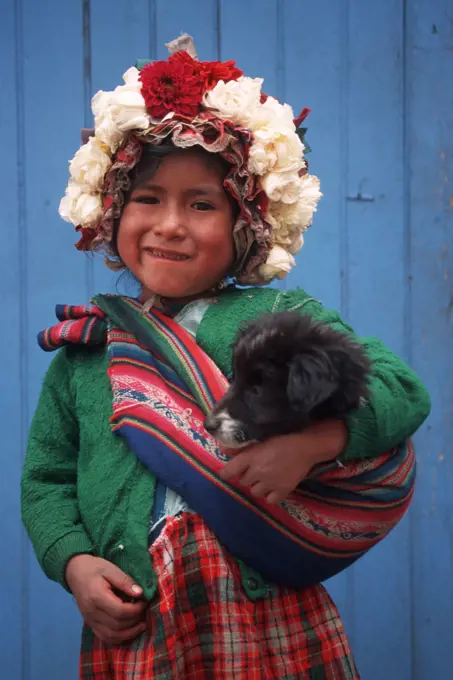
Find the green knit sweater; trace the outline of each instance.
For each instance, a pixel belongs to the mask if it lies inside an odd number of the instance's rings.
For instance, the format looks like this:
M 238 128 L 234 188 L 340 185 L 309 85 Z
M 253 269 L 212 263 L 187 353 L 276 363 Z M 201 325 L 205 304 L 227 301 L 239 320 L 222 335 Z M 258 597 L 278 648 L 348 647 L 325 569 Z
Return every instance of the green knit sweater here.
M 112 410 L 112 395 L 107 370 L 106 347 L 66 346 L 56 354 L 47 372 L 31 427 L 22 480 L 22 506 L 23 520 L 41 565 L 47 576 L 65 586 L 64 575 L 66 562 L 77 553 L 92 553 L 111 561 L 133 577 L 150 599 L 154 595 L 156 585 L 150 559 L 147 553 L 149 519 L 153 501 L 155 478 L 138 460 L 121 437 L 112 434 L 109 423 Z M 349 443 L 343 455 L 344 459 L 375 456 L 402 442 L 417 430 L 429 413 L 430 403 L 428 393 L 411 369 L 375 338 L 361 339 L 373 363 L 372 398 L 348 419 Z M 329 311 L 302 291 L 281 292 L 271 289 L 246 289 L 225 292 L 206 312 L 197 330 L 197 342 L 213 359 L 225 374 L 230 374 L 231 345 L 240 323 L 268 311 L 300 309 L 344 332 L 352 332 L 335 312 Z M 242 565 L 245 584 L 247 584 L 247 568 Z M 257 587 L 249 595 L 257 597 Z

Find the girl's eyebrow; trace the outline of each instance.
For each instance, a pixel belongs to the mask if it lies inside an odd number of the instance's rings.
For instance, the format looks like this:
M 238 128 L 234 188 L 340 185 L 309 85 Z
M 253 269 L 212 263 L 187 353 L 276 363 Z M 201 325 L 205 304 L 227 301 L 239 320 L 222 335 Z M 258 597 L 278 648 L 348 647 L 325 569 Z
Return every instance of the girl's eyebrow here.
M 224 190 L 216 186 L 202 186 L 194 187 L 186 190 L 187 195 L 200 195 L 204 196 L 215 195 L 224 195 Z
M 211 196 L 215 195 L 222 196 L 225 194 L 223 189 L 213 185 L 201 185 L 199 186 L 191 187 L 185 190 L 184 193 L 190 196 L 196 195 L 201 196 Z M 141 188 L 150 190 L 162 193 L 166 193 L 167 191 L 165 188 L 150 181 L 149 182 L 145 182 L 136 188 L 135 190 L 139 190 Z

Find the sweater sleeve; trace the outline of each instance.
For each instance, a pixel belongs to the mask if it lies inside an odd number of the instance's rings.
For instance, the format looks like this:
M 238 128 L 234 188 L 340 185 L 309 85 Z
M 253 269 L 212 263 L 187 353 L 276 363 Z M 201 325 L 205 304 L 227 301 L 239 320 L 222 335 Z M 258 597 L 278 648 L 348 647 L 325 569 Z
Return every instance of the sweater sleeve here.
M 359 459 L 377 456 L 396 447 L 413 435 L 429 415 L 431 406 L 429 393 L 413 370 L 379 340 L 373 337 L 356 337 L 365 348 L 372 363 L 372 373 L 370 383 L 370 398 L 359 410 L 349 415 L 346 420 L 349 434 L 348 444 L 340 459 L 347 460 Z M 305 297 L 301 304 L 296 303 L 293 307 L 301 307 L 301 311 L 312 315 L 314 320 L 327 324 L 339 331 L 353 334 L 352 328 L 345 323 L 336 312 L 328 309 L 314 299 Z
M 93 546 L 83 526 L 79 511 L 77 495 L 78 428 L 71 388 L 71 367 L 65 347 L 57 353 L 48 369 L 30 429 L 27 452 L 22 474 L 21 493 L 22 518 L 40 564 L 48 577 L 67 588 L 64 576 L 66 564 L 71 557 L 77 554 L 93 552 Z

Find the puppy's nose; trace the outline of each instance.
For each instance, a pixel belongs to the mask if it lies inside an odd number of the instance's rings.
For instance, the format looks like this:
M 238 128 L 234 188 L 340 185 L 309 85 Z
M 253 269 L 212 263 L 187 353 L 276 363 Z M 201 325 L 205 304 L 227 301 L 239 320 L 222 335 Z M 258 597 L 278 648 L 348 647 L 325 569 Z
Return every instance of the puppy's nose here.
M 211 433 L 209 434 L 213 434 L 218 430 L 220 423 L 220 421 L 211 413 L 206 416 L 204 423 L 204 426 L 207 432 Z

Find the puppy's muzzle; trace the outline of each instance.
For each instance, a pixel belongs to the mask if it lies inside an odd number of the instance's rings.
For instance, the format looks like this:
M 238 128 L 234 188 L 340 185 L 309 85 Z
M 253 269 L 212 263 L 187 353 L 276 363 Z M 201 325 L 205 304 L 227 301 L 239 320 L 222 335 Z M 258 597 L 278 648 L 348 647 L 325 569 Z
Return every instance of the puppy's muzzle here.
M 222 421 L 212 413 L 211 413 L 206 416 L 204 423 L 204 426 L 207 432 L 214 436 L 220 427 Z
M 242 423 L 232 418 L 226 410 L 222 409 L 221 410 L 212 412 L 205 417 L 204 426 L 206 431 L 210 434 L 219 442 L 225 446 L 236 448 L 244 445 L 247 441 L 247 437 L 244 431 L 244 427 Z

